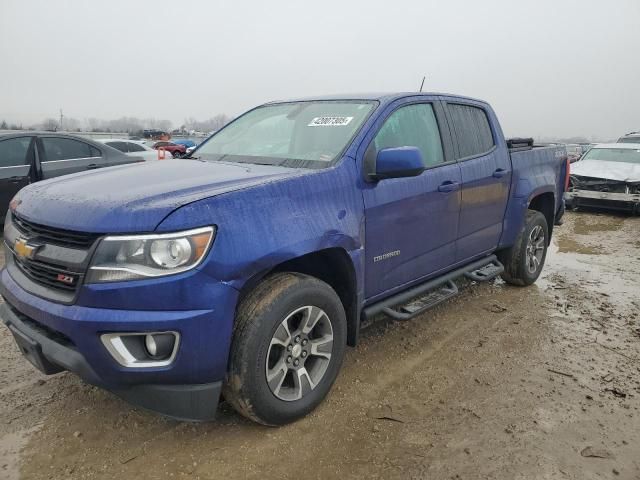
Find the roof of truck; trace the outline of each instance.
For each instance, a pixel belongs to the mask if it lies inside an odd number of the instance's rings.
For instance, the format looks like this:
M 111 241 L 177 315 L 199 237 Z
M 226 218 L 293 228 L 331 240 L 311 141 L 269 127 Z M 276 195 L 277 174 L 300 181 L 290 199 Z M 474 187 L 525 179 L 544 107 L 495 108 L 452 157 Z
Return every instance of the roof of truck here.
M 452 97 L 485 103 L 484 101 L 475 98 L 444 93 L 430 92 L 375 92 L 371 93 L 336 94 L 306 97 L 278 100 L 267 103 L 282 103 L 291 102 L 312 101 L 335 100 L 353 100 L 370 101 L 374 100 L 386 103 L 405 97 L 422 96 L 439 96 Z

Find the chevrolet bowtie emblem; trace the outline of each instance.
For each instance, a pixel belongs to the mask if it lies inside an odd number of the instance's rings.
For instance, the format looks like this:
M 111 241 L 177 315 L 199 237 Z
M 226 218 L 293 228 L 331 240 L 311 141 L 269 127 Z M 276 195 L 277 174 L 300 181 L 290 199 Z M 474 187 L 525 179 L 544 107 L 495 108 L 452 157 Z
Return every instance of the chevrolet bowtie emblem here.
M 17 238 L 14 244 L 14 251 L 17 256 L 22 259 L 32 259 L 36 252 L 40 245 L 29 245 L 27 240 L 23 238 Z

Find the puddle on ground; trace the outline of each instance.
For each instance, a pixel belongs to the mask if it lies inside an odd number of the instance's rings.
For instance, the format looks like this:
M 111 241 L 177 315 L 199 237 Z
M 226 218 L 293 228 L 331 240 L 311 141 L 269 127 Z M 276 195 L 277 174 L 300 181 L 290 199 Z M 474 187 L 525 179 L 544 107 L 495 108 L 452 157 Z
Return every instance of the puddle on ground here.
M 559 238 L 556 243 L 560 253 L 573 253 L 591 255 L 599 255 L 603 253 L 603 250 L 601 246 L 592 246 L 584 245 L 580 243 L 574 239 L 570 238 Z
M 614 231 L 619 230 L 623 225 L 627 217 L 623 216 L 617 216 L 609 214 L 595 215 L 592 213 L 589 214 L 577 212 L 573 228 L 574 233 L 581 235 L 588 235 L 592 233 Z
M 634 271 L 629 271 L 629 263 L 640 256 L 634 242 L 616 242 L 615 248 L 606 243 L 602 245 L 582 243 L 576 240 L 576 234 L 582 228 L 590 228 L 595 225 L 596 231 L 619 230 L 629 217 L 595 217 L 591 215 L 587 218 L 595 222 L 591 223 L 586 217 L 578 216 L 570 229 L 561 228 L 553 238 L 547 253 L 545 264 L 545 273 L 538 283 L 550 288 L 553 279 L 559 276 L 571 283 L 577 282 L 585 288 L 623 304 L 628 303 L 629 298 L 636 298 L 638 293 L 637 278 Z M 626 229 L 618 234 L 624 237 L 632 233 Z M 595 237 L 602 241 L 602 234 Z

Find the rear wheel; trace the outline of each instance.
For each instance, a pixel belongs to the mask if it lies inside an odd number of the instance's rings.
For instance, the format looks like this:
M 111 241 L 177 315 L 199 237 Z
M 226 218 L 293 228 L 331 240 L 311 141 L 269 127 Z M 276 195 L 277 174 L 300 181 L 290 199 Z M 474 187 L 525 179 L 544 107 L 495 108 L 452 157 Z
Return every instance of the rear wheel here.
M 502 277 L 507 283 L 520 286 L 532 285 L 537 279 L 542 271 L 546 257 L 548 242 L 548 225 L 545 217 L 540 211 L 528 210 L 526 216 L 525 225 L 512 247 L 499 253 L 498 257 L 505 267 Z
M 309 276 L 295 273 L 280 273 L 268 278 L 243 300 L 238 310 L 232 343 L 228 376 L 223 390 L 225 398 L 241 414 L 257 422 L 268 425 L 281 425 L 297 420 L 311 411 L 324 399 L 336 378 L 341 366 L 346 346 L 346 318 L 340 299 L 332 288 L 324 282 Z

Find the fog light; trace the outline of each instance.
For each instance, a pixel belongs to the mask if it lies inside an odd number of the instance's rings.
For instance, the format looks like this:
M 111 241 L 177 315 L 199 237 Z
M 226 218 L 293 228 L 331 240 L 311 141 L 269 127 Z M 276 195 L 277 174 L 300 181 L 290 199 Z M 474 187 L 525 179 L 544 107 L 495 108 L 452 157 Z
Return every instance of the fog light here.
M 173 334 L 167 333 L 161 334 L 147 334 L 145 337 L 145 345 L 148 355 L 155 360 L 160 360 L 168 358 L 172 353 L 174 348 L 175 338 Z
M 168 366 L 175 360 L 180 342 L 180 333 L 173 331 L 164 332 L 148 332 L 107 333 L 100 335 L 103 344 L 115 360 L 124 367 L 139 368 L 150 368 Z

